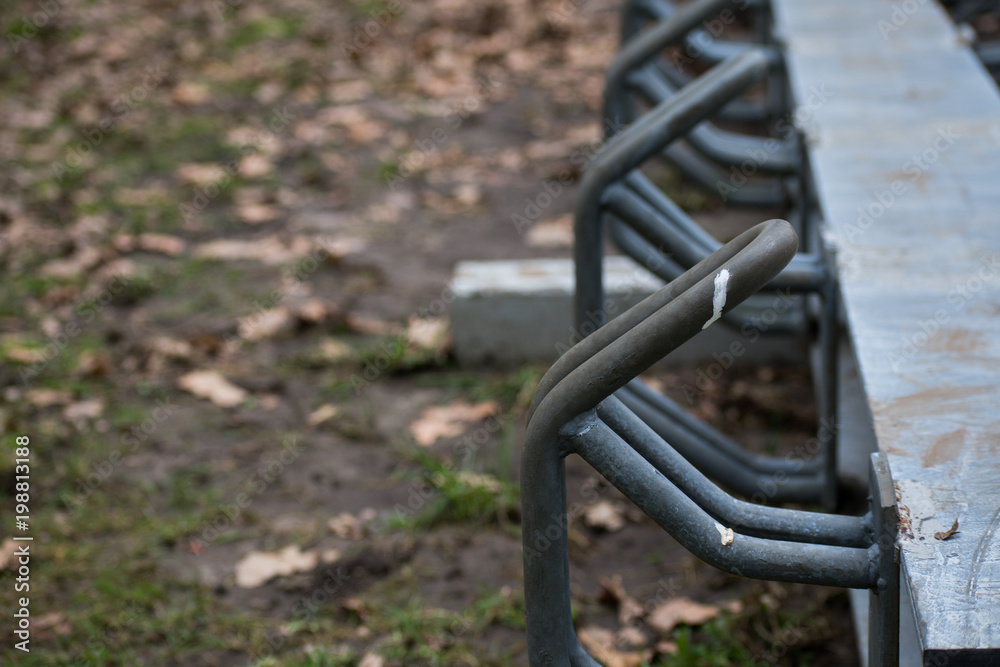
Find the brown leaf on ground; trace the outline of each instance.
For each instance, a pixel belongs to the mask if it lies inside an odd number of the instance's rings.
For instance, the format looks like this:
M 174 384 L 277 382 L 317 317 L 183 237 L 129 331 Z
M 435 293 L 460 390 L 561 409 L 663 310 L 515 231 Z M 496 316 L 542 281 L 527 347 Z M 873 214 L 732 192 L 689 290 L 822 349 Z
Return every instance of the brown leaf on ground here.
M 376 653 L 369 652 L 364 655 L 358 665 L 358 667 L 383 667 L 384 663 L 384 659 Z
M 293 327 L 293 319 L 288 309 L 283 306 L 267 310 L 255 312 L 239 319 L 237 331 L 240 336 L 247 340 L 261 340 L 275 338 L 289 333 Z
M 618 613 L 618 623 L 623 626 L 629 626 L 637 619 L 641 618 L 644 614 L 642 605 L 632 597 L 628 595 L 624 588 L 621 575 L 616 574 L 610 577 L 601 577 L 600 584 L 602 591 L 599 597 L 599 601 L 616 606 Z
M 572 246 L 574 237 L 572 216 L 567 214 L 555 220 L 536 223 L 529 228 L 525 237 L 526 245 L 534 247 L 548 247 L 555 248 Z
M 339 408 L 332 404 L 324 404 L 312 412 L 307 417 L 307 424 L 314 427 L 329 420 L 338 414 Z
M 328 526 L 333 534 L 342 539 L 361 540 L 364 536 L 364 532 L 363 521 L 348 512 L 342 512 L 328 521 Z
M 51 633 L 56 635 L 63 636 L 70 634 L 72 630 L 72 626 L 64 614 L 60 612 L 55 612 L 43 615 L 33 620 L 32 629 L 37 632 L 39 638 L 44 638 Z
M 959 520 L 956 518 L 952 526 L 948 530 L 941 532 L 935 532 L 934 535 L 935 539 L 942 540 L 942 541 L 947 540 L 958 532 Z
M 15 345 L 9 345 L 4 350 L 4 355 L 8 360 L 23 364 L 32 364 L 44 361 L 48 358 L 44 348 L 34 348 Z
M 700 625 L 718 616 L 721 610 L 718 606 L 701 604 L 684 597 L 676 597 L 656 607 L 648 616 L 646 621 L 650 628 L 662 635 L 667 635 L 679 624 L 694 626 Z
M 228 174 L 223 166 L 215 163 L 187 163 L 178 167 L 174 173 L 177 178 L 182 181 L 200 188 L 219 182 L 228 177 Z
M 16 560 L 13 556 L 17 549 L 20 543 L 8 537 L 0 546 L 0 572 L 10 566 L 14 569 L 16 569 Z
M 150 350 L 168 357 L 179 359 L 187 359 L 191 357 L 193 350 L 191 344 L 186 341 L 166 336 L 156 336 L 149 339 L 144 342 L 145 346 Z
M 424 446 L 430 446 L 440 439 L 462 435 L 466 430 L 469 423 L 479 421 L 497 413 L 498 405 L 495 401 L 482 402 L 473 405 L 463 401 L 457 401 L 447 406 L 431 406 L 423 410 L 419 418 L 410 425 L 410 431 L 417 443 Z
M 232 384 L 221 374 L 216 371 L 192 371 L 179 378 L 177 383 L 178 387 L 199 397 L 207 399 L 219 407 L 234 407 L 240 404 L 247 398 L 248 394 L 245 390 Z
M 81 375 L 88 376 L 105 376 L 111 370 L 112 366 L 111 360 L 107 354 L 94 350 L 84 350 L 78 357 L 75 372 Z
M 102 259 L 102 252 L 93 246 L 86 246 L 81 248 L 69 258 L 52 260 L 41 267 L 40 272 L 43 276 L 58 278 L 70 278 L 84 274 L 94 268 Z
M 42 408 L 57 405 L 65 405 L 71 403 L 73 399 L 72 393 L 66 391 L 60 391 L 48 389 L 33 389 L 26 392 L 26 397 L 29 402 L 34 405 Z
M 268 552 L 252 551 L 247 554 L 237 563 L 235 571 L 237 585 L 242 588 L 257 588 L 273 578 L 309 571 L 315 568 L 319 560 L 318 554 L 313 551 L 303 553 L 297 545 L 290 545 L 277 552 Z
M 607 667 L 638 667 L 650 657 L 647 652 L 620 652 L 614 648 L 615 635 L 611 631 L 598 627 L 584 627 L 577 632 L 577 636 L 580 642 L 589 653 Z
M 242 221 L 249 224 L 258 224 L 271 221 L 277 218 L 279 214 L 278 210 L 273 206 L 267 204 L 255 203 L 249 203 L 237 206 L 235 211 L 238 218 Z
M 104 410 L 104 400 L 97 398 L 93 398 L 69 404 L 63 410 L 63 417 L 69 421 L 75 422 L 90 419 L 95 419 L 101 416 Z
M 622 529 L 625 525 L 624 507 L 621 503 L 608 500 L 602 500 L 584 509 L 583 520 L 588 527 L 600 529 L 613 533 Z
M 388 321 L 353 313 L 349 313 L 346 317 L 346 322 L 349 328 L 355 332 L 376 335 L 389 335 L 398 333 L 400 328 L 397 324 Z
M 200 104 L 206 101 L 209 97 L 209 89 L 207 85 L 199 83 L 185 82 L 180 82 L 175 86 L 171 92 L 171 99 L 174 104 L 184 106 L 191 106 Z
M 408 322 L 406 334 L 408 344 L 418 349 L 427 350 L 442 354 L 447 350 L 450 341 L 449 332 L 449 324 L 447 318 L 420 318 L 413 315 Z
M 251 240 L 220 239 L 200 244 L 193 250 L 193 256 L 197 258 L 224 260 L 255 260 L 267 265 L 278 265 L 297 260 L 309 254 L 315 248 L 308 238 L 298 236 L 294 237 L 289 244 L 284 243 L 275 235 Z

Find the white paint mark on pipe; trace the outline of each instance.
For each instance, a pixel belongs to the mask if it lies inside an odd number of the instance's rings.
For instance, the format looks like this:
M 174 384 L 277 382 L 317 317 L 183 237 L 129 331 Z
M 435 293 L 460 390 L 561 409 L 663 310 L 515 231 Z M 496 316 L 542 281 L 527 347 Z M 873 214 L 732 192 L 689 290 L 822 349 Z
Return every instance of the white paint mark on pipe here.
M 713 306 L 713 313 L 711 317 L 702 327 L 703 331 L 722 316 L 722 312 L 726 302 L 727 294 L 727 287 L 730 276 L 728 269 L 723 269 L 715 278 L 714 283 Z
M 715 525 L 716 529 L 720 532 L 721 538 L 721 542 L 723 546 L 728 546 L 732 544 L 734 540 L 734 532 L 732 528 L 727 528 L 716 522 Z

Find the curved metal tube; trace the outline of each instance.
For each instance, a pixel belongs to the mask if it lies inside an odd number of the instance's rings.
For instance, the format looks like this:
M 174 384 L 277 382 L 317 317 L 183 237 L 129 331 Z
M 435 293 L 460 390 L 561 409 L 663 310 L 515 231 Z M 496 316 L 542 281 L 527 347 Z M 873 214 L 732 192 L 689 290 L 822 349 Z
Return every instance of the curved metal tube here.
M 592 411 L 617 389 L 713 322 L 717 311 L 729 311 L 767 283 L 791 260 L 798 243 L 789 223 L 776 220 L 759 224 L 713 253 L 672 285 L 668 285 L 573 347 L 543 378 L 538 391 L 543 393 L 527 426 L 521 466 L 521 485 L 526 611 L 529 659 L 532 665 L 596 666 L 580 647 L 572 627 L 566 530 L 564 457 L 575 450 L 696 555 L 725 570 L 750 577 L 865 588 L 876 583 L 878 546 L 865 549 L 769 540 L 737 533 L 730 544 L 720 544 L 715 521 L 624 442 L 598 443 L 585 438 L 598 419 Z M 727 272 L 725 305 L 717 307 L 716 283 Z
M 733 0 L 700 0 L 673 14 L 671 18 L 638 35 L 624 45 L 611 64 L 606 75 L 603 116 L 606 128 L 613 128 L 634 120 L 638 114 L 634 103 L 628 95 L 630 89 L 640 93 L 652 104 L 658 104 L 676 93 L 676 87 L 662 73 L 663 64 L 656 65 L 654 60 L 663 49 L 682 40 L 701 22 L 725 8 Z M 759 171 L 785 174 L 794 173 L 801 162 L 796 140 L 768 139 L 722 131 L 706 123 L 693 128 L 688 139 L 692 146 L 710 160 L 714 160 L 725 166 L 743 163 L 750 154 Z M 752 49 L 773 61 L 764 49 Z M 749 52 L 744 47 L 738 55 Z
M 601 267 L 603 206 L 607 188 L 623 178 L 637 166 L 687 131 L 726 101 L 733 98 L 766 72 L 767 64 L 763 55 L 757 52 L 749 52 L 717 66 L 686 88 L 683 94 L 667 100 L 642 117 L 626 131 L 612 137 L 592 161 L 581 179 L 575 217 L 576 316 L 578 326 L 587 321 L 588 315 L 594 318 L 593 325 L 604 325 L 602 274 L 595 267 Z
M 597 414 L 601 421 L 593 435 L 599 439 L 610 438 L 612 432 L 626 442 L 683 492 L 715 519 L 743 534 L 762 538 L 838 546 L 868 547 L 872 542 L 871 518 L 823 514 L 762 506 L 735 499 L 715 485 L 621 402 L 612 395 L 598 406 Z M 788 477 L 777 473 L 771 480 L 775 486 L 780 486 Z M 805 461 L 799 460 L 794 462 L 804 466 Z
M 773 49 L 775 54 L 768 53 L 769 57 L 777 63 L 780 59 L 780 53 L 772 47 L 765 45 L 717 40 L 702 28 L 693 28 L 688 32 L 684 43 L 691 50 L 697 49 L 699 59 L 711 64 L 722 62 L 751 48 Z M 658 0 L 626 0 L 621 9 L 621 41 L 623 45 L 631 40 L 642 28 L 647 19 L 659 22 L 668 20 L 679 11 L 672 3 Z M 734 100 L 719 111 L 718 117 L 738 121 L 765 121 L 771 114 L 766 105 L 744 100 Z M 691 76 L 672 67 L 661 59 L 656 59 L 655 64 L 668 81 L 679 88 L 690 82 Z M 755 0 L 749 4 L 757 5 L 764 4 Z

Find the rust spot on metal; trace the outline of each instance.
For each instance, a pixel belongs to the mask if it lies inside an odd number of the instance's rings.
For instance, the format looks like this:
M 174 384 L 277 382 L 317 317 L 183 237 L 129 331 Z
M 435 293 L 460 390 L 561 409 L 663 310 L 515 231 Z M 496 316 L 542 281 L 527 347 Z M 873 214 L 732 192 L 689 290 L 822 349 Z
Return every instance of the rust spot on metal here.
M 954 460 L 961 454 L 965 442 L 966 428 L 959 428 L 953 432 L 940 436 L 934 443 L 925 453 L 922 459 L 923 467 L 931 467 Z
M 979 333 L 963 329 L 949 329 L 941 331 L 930 339 L 927 346 L 928 350 L 939 352 L 948 352 L 960 354 L 973 352 L 989 347 L 989 341 Z
M 970 397 L 990 393 L 996 389 L 992 386 L 945 386 L 929 388 L 900 398 L 890 403 L 881 403 L 873 402 L 873 415 L 880 446 L 883 450 L 902 434 L 912 435 L 912 430 L 920 421 L 930 417 L 953 414 L 962 410 L 964 402 Z M 914 453 L 911 448 L 905 447 L 908 453 Z

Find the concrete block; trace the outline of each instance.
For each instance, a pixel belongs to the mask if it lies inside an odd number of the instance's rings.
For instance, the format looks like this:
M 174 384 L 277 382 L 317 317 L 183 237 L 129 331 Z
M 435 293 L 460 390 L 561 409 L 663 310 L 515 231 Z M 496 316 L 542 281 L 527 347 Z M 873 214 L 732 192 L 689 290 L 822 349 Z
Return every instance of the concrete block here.
M 512 261 L 471 261 L 458 263 L 452 285 L 455 298 L 450 309 L 453 346 L 458 360 L 465 365 L 487 364 L 509 365 L 538 361 L 553 361 L 565 351 L 569 343 L 581 337 L 572 328 L 572 299 L 574 291 L 574 272 L 572 259 L 535 259 Z M 711 374 L 711 365 L 726 365 L 728 352 L 736 342 L 743 352 L 735 357 L 735 363 L 804 363 L 807 359 L 807 350 L 804 342 L 791 335 L 760 335 L 754 330 L 745 335 L 722 323 L 716 323 L 670 355 L 669 360 L 708 365 L 706 372 Z M 608 313 L 613 317 L 625 311 L 663 286 L 663 282 L 625 256 L 605 257 L 605 295 L 615 305 Z M 758 307 L 771 305 L 774 295 L 754 295 L 754 302 Z

